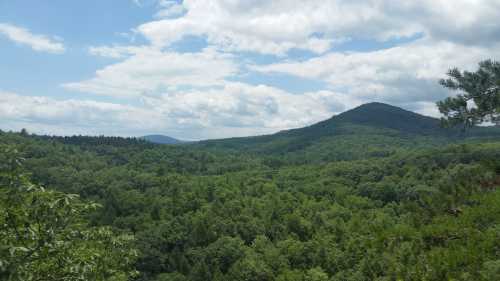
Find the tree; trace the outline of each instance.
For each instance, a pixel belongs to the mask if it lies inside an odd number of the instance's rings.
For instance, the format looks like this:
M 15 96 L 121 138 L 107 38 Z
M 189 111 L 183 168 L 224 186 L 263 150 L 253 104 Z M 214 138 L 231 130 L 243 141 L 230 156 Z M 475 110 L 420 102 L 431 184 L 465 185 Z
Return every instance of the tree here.
M 21 165 L 22 161 L 15 150 L 9 149 L 0 150 L 0 279 L 12 281 L 51 280 L 66 280 L 70 281 L 89 280 L 105 280 L 124 281 L 135 275 L 135 271 L 131 265 L 134 261 L 137 253 L 129 247 L 134 238 L 129 235 L 119 235 L 107 227 L 91 227 L 86 219 L 88 214 L 99 205 L 83 202 L 75 195 L 52 191 L 31 183 L 23 172 Z
M 442 101 L 436 102 L 440 111 L 444 116 L 443 123 L 448 126 L 462 125 L 464 129 L 485 122 L 492 122 L 500 125 L 500 62 L 490 60 L 486 60 L 479 63 L 479 68 L 476 72 L 461 71 L 457 68 L 450 69 L 447 74 L 449 78 L 440 80 L 440 84 L 448 89 L 460 91 L 458 95 L 454 97 L 449 97 Z

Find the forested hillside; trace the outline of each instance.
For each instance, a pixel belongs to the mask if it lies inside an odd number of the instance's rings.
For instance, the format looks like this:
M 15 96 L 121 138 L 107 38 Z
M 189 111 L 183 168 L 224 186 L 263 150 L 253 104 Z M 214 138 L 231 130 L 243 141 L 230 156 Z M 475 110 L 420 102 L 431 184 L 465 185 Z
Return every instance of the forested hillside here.
M 439 119 L 425 116 L 383 103 L 368 103 L 323 121 L 307 127 L 289 130 L 270 135 L 251 137 L 201 141 L 196 146 L 215 151 L 224 151 L 245 152 L 263 156 L 278 156 L 288 162 L 299 163 L 322 162 L 359 159 L 386 156 L 405 149 L 426 148 L 448 144 L 475 140 L 500 139 L 500 127 L 480 127 L 476 126 L 464 131 L 459 128 L 443 128 Z
M 134 239 L 126 242 L 134 252 L 128 253 L 129 271 L 123 269 L 115 280 L 125 280 L 127 276 L 140 280 L 201 280 L 357 280 L 498 280 L 500 274 L 500 142 L 494 133 L 479 137 L 473 133 L 467 137 L 441 131 L 437 120 L 380 104 L 371 104 L 306 128 L 281 132 L 276 135 L 178 145 L 157 145 L 134 139 L 98 137 L 43 137 L 21 133 L 0 133 L 1 159 L 7 159 L 7 151 L 17 150 L 20 166 L 26 179 L 48 190 L 80 195 L 82 202 L 96 202 L 102 207 L 81 213 L 88 227 L 102 228 Z M 5 265 L 17 261 L 7 255 L 0 257 L 0 277 L 7 276 L 13 268 Z M 114 250 L 110 252 L 109 265 L 120 261 L 120 253 Z M 2 196 L 2 209 L 12 204 Z M 9 166 L 2 165 L 2 174 L 9 172 Z M 9 184 L 2 180 L 2 191 Z M 95 244 L 96 252 L 103 247 Z M 0 217 L 5 224 L 8 217 Z
M 278 0 L 96 0 L 74 1 L 34 0 L 0 1 L 0 281 L 500 281 L 500 0 Z
M 177 144 L 183 142 L 179 140 L 168 136 L 160 135 L 146 135 L 148 136 L 143 136 L 142 139 L 143 139 L 150 142 L 160 144 Z

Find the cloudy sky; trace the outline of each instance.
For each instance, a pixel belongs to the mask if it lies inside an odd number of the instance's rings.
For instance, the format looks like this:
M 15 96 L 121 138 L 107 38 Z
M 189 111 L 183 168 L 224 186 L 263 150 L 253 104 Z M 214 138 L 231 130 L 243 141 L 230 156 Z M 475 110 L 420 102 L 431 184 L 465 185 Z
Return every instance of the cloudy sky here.
M 437 81 L 452 66 L 473 70 L 481 59 L 500 59 L 500 0 L 430 0 L 408 1 L 378 0 L 188 0 L 180 1 L 160 0 L 78 1 L 56 0 L 0 0 L 0 130 L 17 130 L 25 128 L 34 133 L 67 135 L 73 134 L 137 136 L 158 133 L 189 140 L 264 134 L 311 124 L 366 102 L 375 101 L 385 102 L 428 115 L 438 116 L 434 102 L 452 94 L 438 86 Z

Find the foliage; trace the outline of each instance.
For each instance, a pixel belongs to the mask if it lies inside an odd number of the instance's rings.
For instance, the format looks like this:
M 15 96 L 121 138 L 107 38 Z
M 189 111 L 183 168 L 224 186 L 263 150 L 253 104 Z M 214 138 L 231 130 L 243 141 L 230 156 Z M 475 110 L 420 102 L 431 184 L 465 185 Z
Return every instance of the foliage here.
M 297 164 L 372 158 L 378 158 L 393 154 L 400 150 L 423 148 L 447 144 L 451 142 L 460 142 L 472 138 L 498 138 L 500 134 L 500 128 L 494 128 L 474 127 L 465 134 L 455 128 L 442 129 L 439 119 L 425 116 L 383 103 L 368 103 L 307 127 L 279 132 L 275 134 L 262 136 L 203 141 L 192 146 L 201 147 L 210 151 L 232 151 L 238 153 L 244 152 L 269 157 L 276 163 L 276 158 Z
M 16 151 L 6 147 L 1 153 L 0 186 L 0 279 L 9 280 L 125 280 L 134 275 L 136 271 L 130 269 L 136 256 L 136 252 L 128 248 L 133 238 L 129 235 L 117 235 L 108 227 L 90 227 L 85 217 L 91 211 L 95 210 L 98 205 L 91 203 L 85 203 L 79 200 L 77 195 L 69 194 L 53 191 L 31 183 L 23 172 L 20 158 L 16 156 Z
M 283 157 L 278 168 L 267 166 L 268 160 L 257 157 L 243 156 L 241 160 L 253 164 L 233 170 L 211 170 L 227 163 L 224 152 L 188 151 L 186 147 L 156 146 L 138 151 L 135 146 L 89 145 L 62 144 L 30 136 L 4 134 L 0 140 L 22 149 L 26 167 L 33 173 L 32 178 L 52 188 L 71 193 L 75 193 L 104 205 L 91 216 L 92 223 L 135 233 L 140 255 L 134 266 L 141 271 L 140 280 L 449 280 L 490 280 L 498 274 L 500 209 L 499 174 L 500 144 L 496 142 L 417 150 L 399 150 L 381 157 L 362 160 L 336 161 L 323 164 L 295 164 Z M 87 257 L 103 249 L 103 242 L 77 242 L 73 247 L 89 249 L 72 252 Z M 106 255 L 114 266 L 124 264 L 123 257 Z M 91 231 L 89 225 L 72 221 L 72 228 Z M 212 168 L 204 169 L 181 168 L 192 163 Z M 115 251 L 126 251 L 127 247 L 118 245 Z M 51 191 L 53 201 L 57 196 L 67 196 Z M 318 147 L 318 153 L 325 152 L 324 148 Z
M 448 73 L 449 78 L 440 80 L 440 84 L 447 88 L 460 91 L 458 95 L 454 97 L 450 97 L 437 103 L 440 112 L 445 115 L 444 123 L 451 126 L 457 125 L 461 125 L 466 128 L 488 121 L 500 124 L 500 62 L 488 60 L 479 63 L 479 68 L 476 72 L 461 71 L 457 68 L 451 69 Z
M 113 229 L 113 233 L 134 233 L 134 245 L 115 243 L 109 250 L 109 238 L 121 237 L 116 235 L 86 239 L 71 239 L 62 244 L 71 247 L 64 256 L 86 259 L 96 253 L 106 253 L 108 267 L 126 273 L 137 267 L 139 281 L 245 280 L 316 280 L 320 281 L 383 280 L 472 280 L 476 281 L 499 280 L 500 240 L 500 143 L 494 132 L 483 128 L 473 129 L 466 139 L 450 131 L 440 132 L 438 120 L 426 118 L 380 104 L 375 104 L 310 127 L 267 136 L 177 145 L 155 145 L 131 139 L 96 137 L 42 137 L 26 134 L 0 133 L 0 143 L 19 149 L 33 185 L 11 163 L 1 169 L 9 176 L 2 177 L 2 190 L 22 190 L 21 210 L 35 203 L 30 198 L 48 198 L 37 212 L 52 227 L 69 218 L 69 229 L 82 233 Z M 45 212 L 47 204 L 58 199 L 57 211 L 77 210 L 69 217 Z M 4 191 L 0 207 L 15 208 Z M 126 260 L 129 247 L 138 249 L 139 257 Z M 91 212 L 87 200 L 97 202 L 103 207 Z M 58 239 L 65 239 L 71 234 L 57 227 Z M 20 187 L 34 186 L 38 188 L 6 189 L 16 181 Z M 47 264 L 53 262 L 59 255 L 47 255 Z M 406 121 L 386 125 L 394 118 Z M 370 117 L 355 116 L 359 110 Z M 65 194 L 78 194 L 82 200 Z M 389 116 L 375 116 L 381 112 Z

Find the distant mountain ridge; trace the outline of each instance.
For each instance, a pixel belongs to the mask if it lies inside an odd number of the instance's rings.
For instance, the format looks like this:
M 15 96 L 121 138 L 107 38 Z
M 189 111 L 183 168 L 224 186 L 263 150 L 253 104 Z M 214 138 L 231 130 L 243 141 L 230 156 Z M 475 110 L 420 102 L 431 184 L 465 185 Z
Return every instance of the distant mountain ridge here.
M 382 127 L 417 134 L 431 134 L 436 133 L 437 130 L 442 131 L 439 119 L 434 118 L 418 114 L 414 112 L 390 105 L 382 103 L 368 103 L 334 117 L 331 119 L 337 119 L 344 122 L 348 122 L 363 125 L 378 127 Z
M 334 116 L 329 119 L 316 123 L 307 127 L 283 131 L 276 134 L 289 134 L 294 135 L 306 134 L 318 136 L 339 133 L 343 133 L 343 131 L 338 131 L 344 124 L 349 124 L 377 128 L 381 128 L 399 131 L 405 133 L 424 135 L 443 134 L 448 132 L 440 126 L 440 120 L 438 119 L 426 116 L 391 105 L 377 102 L 368 103 Z M 330 131 L 337 128 L 336 132 Z
M 104 146 L 124 147 L 135 146 L 147 149 L 154 147 L 158 144 L 182 144 L 173 148 L 186 152 L 191 150 L 210 154 L 221 152 L 235 153 L 238 157 L 257 156 L 269 166 L 279 166 L 283 163 L 294 164 L 323 163 L 333 161 L 347 161 L 390 156 L 402 150 L 409 151 L 431 148 L 435 148 L 453 143 L 458 144 L 481 141 L 500 141 L 500 127 L 474 127 L 463 133 L 460 128 L 450 129 L 442 128 L 438 119 L 422 115 L 390 105 L 381 103 L 368 103 L 334 116 L 328 119 L 306 127 L 282 131 L 268 135 L 199 141 L 195 142 L 183 141 L 165 135 L 147 135 L 143 137 L 89 136 L 43 136 L 31 135 L 33 138 L 60 142 L 66 144 L 77 145 L 85 149 Z
M 183 143 L 183 141 L 176 139 L 175 138 L 163 135 L 156 134 L 154 135 L 147 135 L 140 138 L 143 139 L 149 142 L 159 144 L 176 144 Z
M 304 158 L 304 154 L 311 155 L 316 153 L 316 159 L 326 152 L 330 152 L 336 156 L 344 155 L 347 160 L 347 154 L 355 154 L 365 150 L 375 155 L 388 153 L 402 147 L 436 146 L 446 144 L 467 137 L 491 137 L 500 138 L 500 128 L 481 128 L 477 127 L 470 130 L 465 134 L 459 129 L 446 129 L 441 127 L 439 119 L 426 116 L 394 106 L 382 103 L 375 102 L 365 104 L 320 122 L 306 127 L 281 131 L 275 134 L 251 137 L 235 138 L 201 141 L 197 145 L 207 148 L 239 151 L 271 155 L 284 154 L 288 155 L 297 154 L 297 158 Z

